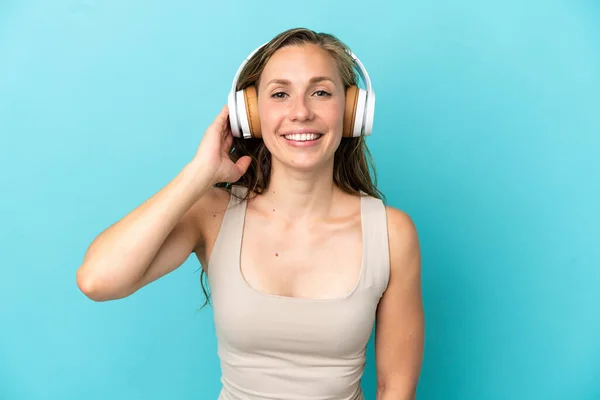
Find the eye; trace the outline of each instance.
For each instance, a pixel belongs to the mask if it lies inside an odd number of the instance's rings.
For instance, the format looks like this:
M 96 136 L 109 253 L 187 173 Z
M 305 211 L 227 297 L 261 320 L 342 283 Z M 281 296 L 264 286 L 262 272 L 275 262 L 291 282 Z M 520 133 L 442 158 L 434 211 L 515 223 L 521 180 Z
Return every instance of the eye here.
M 288 95 L 284 92 L 276 92 L 271 95 L 272 99 L 273 98 L 281 99 Z
M 331 95 L 332 94 L 324 90 L 319 90 L 314 93 L 317 94 L 318 97 L 326 97 Z

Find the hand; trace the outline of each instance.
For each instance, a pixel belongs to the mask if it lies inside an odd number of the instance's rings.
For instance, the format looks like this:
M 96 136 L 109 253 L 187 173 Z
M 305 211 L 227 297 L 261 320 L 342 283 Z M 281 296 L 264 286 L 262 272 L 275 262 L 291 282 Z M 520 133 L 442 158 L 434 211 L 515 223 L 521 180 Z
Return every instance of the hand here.
M 213 182 L 235 182 L 246 172 L 251 162 L 250 156 L 243 156 L 235 163 L 229 158 L 229 154 L 233 141 L 233 136 L 229 122 L 229 115 L 228 106 L 225 105 L 212 123 L 205 132 L 194 159 L 208 168 L 214 177 Z

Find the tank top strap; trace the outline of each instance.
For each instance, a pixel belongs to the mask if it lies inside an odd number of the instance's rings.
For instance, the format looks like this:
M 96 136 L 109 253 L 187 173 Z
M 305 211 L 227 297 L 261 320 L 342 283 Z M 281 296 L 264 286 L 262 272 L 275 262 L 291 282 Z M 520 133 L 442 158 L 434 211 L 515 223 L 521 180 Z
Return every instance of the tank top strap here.
M 227 270 L 230 268 L 235 268 L 239 254 L 245 220 L 246 206 L 246 202 L 244 198 L 247 188 L 235 185 L 230 188 L 230 198 L 221 223 L 210 257 L 208 272 L 209 278 L 217 279 L 217 275 L 222 276 L 231 276 L 232 271 Z M 219 266 L 216 268 L 210 268 L 214 264 Z
M 247 190 L 244 186 L 233 185 L 230 190 L 230 197 L 227 210 L 222 221 L 222 229 L 226 236 L 228 242 L 237 242 L 241 240 L 246 210 L 246 201 L 244 198 Z
M 386 207 L 382 200 L 363 193 L 361 195 L 361 223 L 363 232 L 362 236 L 363 240 L 362 273 L 362 282 L 363 288 L 373 291 L 377 296 L 381 296 L 387 287 L 389 281 L 390 271 L 389 246 L 388 237 Z
M 238 204 L 245 203 L 245 201 L 243 198 L 246 194 L 248 190 L 246 187 L 238 185 L 232 185 L 230 190 L 232 195 L 230 199 L 230 206 Z

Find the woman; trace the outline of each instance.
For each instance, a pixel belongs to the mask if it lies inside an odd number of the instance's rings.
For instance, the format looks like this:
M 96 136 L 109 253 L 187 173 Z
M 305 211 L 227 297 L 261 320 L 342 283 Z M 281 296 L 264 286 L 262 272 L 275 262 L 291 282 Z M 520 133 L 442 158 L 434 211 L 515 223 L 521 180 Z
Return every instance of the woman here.
M 378 400 L 414 399 L 422 360 L 424 328 L 420 283 L 420 254 L 416 228 L 407 214 L 384 204 L 369 174 L 368 154 L 363 136 L 353 137 L 347 98 L 355 82 L 353 60 L 346 46 L 333 36 L 304 29 L 294 29 L 281 33 L 255 53 L 241 71 L 235 89 L 255 88 L 257 98 L 246 98 L 254 138 L 235 138 L 231 129 L 233 118 L 226 105 L 206 131 L 195 156 L 168 185 L 97 237 L 90 246 L 77 273 L 77 285 L 91 300 L 104 301 L 126 297 L 181 265 L 194 252 L 209 280 L 223 376 L 220 399 L 362 399 L 360 380 L 364 369 L 366 345 L 377 317 L 375 341 Z

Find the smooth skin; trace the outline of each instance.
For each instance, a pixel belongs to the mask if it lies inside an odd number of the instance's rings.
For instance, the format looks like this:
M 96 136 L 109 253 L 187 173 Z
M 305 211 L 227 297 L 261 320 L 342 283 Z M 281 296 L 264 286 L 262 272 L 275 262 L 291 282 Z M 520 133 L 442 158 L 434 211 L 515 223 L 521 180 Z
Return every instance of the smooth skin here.
M 358 197 L 343 192 L 333 184 L 333 156 L 342 139 L 345 92 L 333 58 L 317 45 L 308 45 L 282 47 L 271 57 L 262 74 L 258 88 L 259 111 L 264 141 L 272 156 L 272 174 L 269 190 L 248 202 L 241 263 L 242 273 L 250 285 L 259 291 L 286 296 L 313 298 L 335 298 L 348 294 L 358 279 L 361 250 L 360 205 Z M 228 110 L 226 105 L 207 129 L 195 155 L 172 181 L 126 216 L 106 229 L 92 242 L 76 275 L 79 289 L 94 301 L 107 301 L 126 297 L 177 268 L 194 252 L 205 271 L 210 267 L 208 262 L 229 198 L 227 191 L 213 187 L 214 183 L 236 181 L 245 173 L 250 163 L 249 157 L 243 157 L 235 164 L 227 157 L 233 138 L 228 122 Z M 414 223 L 406 213 L 388 205 L 387 212 L 391 270 L 389 284 L 378 306 L 375 339 L 378 400 L 407 400 L 415 398 L 424 349 L 424 317 L 421 289 L 421 259 L 418 236 Z M 285 133 L 317 131 L 323 136 L 309 146 L 286 140 Z

